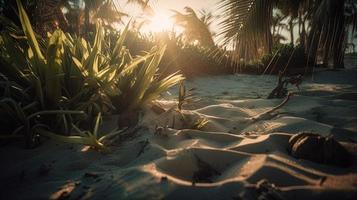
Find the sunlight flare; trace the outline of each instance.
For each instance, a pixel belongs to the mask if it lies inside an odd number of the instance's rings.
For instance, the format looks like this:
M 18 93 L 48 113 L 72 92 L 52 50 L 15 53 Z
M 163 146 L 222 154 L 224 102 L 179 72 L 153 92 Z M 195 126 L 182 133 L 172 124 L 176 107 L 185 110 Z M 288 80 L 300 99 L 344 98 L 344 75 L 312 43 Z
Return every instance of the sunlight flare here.
M 150 21 L 146 27 L 145 27 L 148 32 L 160 32 L 170 30 L 173 28 L 174 24 L 174 23 L 170 16 L 164 15 L 166 14 L 156 13 L 150 20 Z

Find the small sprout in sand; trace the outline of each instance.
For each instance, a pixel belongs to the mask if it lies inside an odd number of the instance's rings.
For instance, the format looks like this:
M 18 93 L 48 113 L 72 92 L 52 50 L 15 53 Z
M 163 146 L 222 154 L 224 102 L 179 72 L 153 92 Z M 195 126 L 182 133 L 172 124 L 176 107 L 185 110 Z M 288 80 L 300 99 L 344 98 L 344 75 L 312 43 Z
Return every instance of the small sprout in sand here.
M 206 118 L 201 117 L 199 118 L 195 121 L 194 122 L 191 128 L 193 129 L 200 130 L 209 122 Z
M 182 110 L 182 106 L 185 100 L 186 96 L 186 89 L 183 81 L 181 81 L 179 87 L 178 105 L 178 110 L 182 111 L 180 110 Z
M 186 88 L 184 84 L 184 81 L 181 81 L 179 86 L 178 101 L 178 110 L 181 111 L 182 109 L 182 107 L 184 103 L 189 103 L 187 102 L 193 101 L 194 97 L 194 94 L 190 93 L 196 89 L 194 88 L 189 89 L 191 90 L 186 91 Z

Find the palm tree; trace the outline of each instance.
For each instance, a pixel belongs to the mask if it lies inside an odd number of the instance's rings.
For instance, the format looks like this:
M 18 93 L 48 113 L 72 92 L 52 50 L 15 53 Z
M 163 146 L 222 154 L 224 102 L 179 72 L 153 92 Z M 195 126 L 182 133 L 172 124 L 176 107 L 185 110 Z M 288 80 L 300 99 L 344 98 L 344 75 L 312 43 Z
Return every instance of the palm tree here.
M 18 25 L 20 25 L 20 23 L 19 19 L 17 15 L 17 6 L 16 1 L 12 0 L 0 0 L 0 15 L 3 16 L 4 16 L 9 19 L 13 22 Z M 25 9 L 28 11 L 29 17 L 33 18 L 34 16 L 34 12 L 36 8 L 36 2 L 32 0 L 23 0 L 22 2 Z
M 150 5 L 149 4 L 150 0 L 127 0 L 127 3 L 132 4 L 138 4 L 144 12 L 150 15 L 152 15 L 154 12 Z
M 281 40 L 284 40 L 285 42 L 286 38 L 282 35 L 281 34 L 281 30 L 286 28 L 286 24 L 282 21 L 285 20 L 287 16 L 282 15 L 280 12 L 276 11 L 273 15 L 272 22 L 272 31 L 273 43 L 274 45 L 279 44 Z
M 71 1 L 67 1 L 67 5 L 65 6 L 66 12 L 64 13 L 66 18 L 68 22 L 68 30 L 66 31 L 79 35 L 81 34 L 80 27 L 83 21 L 83 16 L 80 7 L 80 1 L 78 0 L 69 0 Z
M 273 6 L 280 6 L 285 13 L 289 18 L 289 28 L 293 44 L 294 33 L 293 35 L 294 20 L 298 17 L 299 30 L 300 36 L 300 44 L 303 43 L 306 49 L 311 65 L 317 62 L 317 57 L 319 50 L 323 53 L 322 57 L 324 62 L 328 62 L 328 58 L 332 57 L 333 67 L 343 67 L 344 52 L 346 47 L 346 38 L 347 32 L 350 28 L 354 31 L 357 26 L 357 2 L 353 0 L 288 0 L 221 0 L 220 4 L 223 11 L 223 15 L 229 16 L 222 21 L 222 33 L 227 44 L 233 44 L 235 56 L 239 59 L 243 57 L 245 58 L 252 59 L 259 57 L 259 49 L 264 48 L 264 53 L 269 53 L 271 46 L 271 35 L 270 30 L 272 23 L 272 10 Z M 308 27 L 305 27 L 307 21 L 309 21 Z M 350 12 L 345 12 L 347 8 Z
M 223 16 L 226 16 L 220 24 L 222 29 L 220 35 L 223 35 L 224 39 L 224 44 L 232 46 L 235 60 L 240 60 L 242 57 L 246 60 L 250 60 L 258 58 L 267 53 L 270 53 L 272 49 L 272 39 L 271 28 L 273 13 L 272 12 L 275 0 L 221 0 L 219 4 Z
M 102 22 L 106 27 L 111 28 L 114 23 L 118 23 L 118 22 L 122 23 L 123 21 L 122 22 L 123 17 L 127 17 L 129 15 L 125 13 L 118 10 L 115 5 L 113 1 L 106 1 L 98 7 L 96 11 L 93 15 L 93 18 L 97 20 Z
M 294 25 L 295 27 L 294 20 L 298 17 L 300 5 L 303 2 L 300 0 L 278 0 L 277 2 L 277 6 L 278 8 L 282 13 L 284 15 L 287 17 L 289 17 L 288 26 L 289 27 L 288 30 L 290 33 L 290 42 L 293 46 L 294 42 Z
M 67 5 L 65 0 L 39 0 L 35 2 L 36 6 L 36 7 L 34 11 L 35 23 L 35 30 L 40 34 L 44 36 L 48 31 L 52 31 L 58 27 L 66 31 L 68 27 L 68 23 L 62 11 L 62 8 Z
M 319 50 L 322 52 L 322 60 L 325 65 L 328 65 L 330 57 L 332 60 L 333 68 L 344 68 L 344 57 L 346 45 L 347 32 L 351 26 L 353 32 L 355 27 L 357 27 L 357 18 L 355 17 L 357 14 L 357 3 L 353 0 L 342 0 L 338 1 L 330 0 L 321 0 L 314 2 L 316 3 L 315 8 L 313 12 L 313 17 L 311 20 L 311 30 L 309 36 L 308 42 L 309 54 L 310 60 L 315 63 L 317 60 L 317 54 Z M 346 12 L 346 8 L 350 9 L 349 13 Z
M 142 8 L 143 9 L 144 9 L 149 6 L 149 1 L 151 0 L 127 0 L 127 3 L 132 3 L 140 5 Z
M 93 19 L 94 19 L 102 21 L 108 28 L 112 24 L 116 22 L 122 22 L 122 18 L 128 16 L 128 14 L 119 10 L 114 0 L 84 0 L 85 4 L 84 12 L 85 20 L 84 19 L 85 29 L 88 33 L 91 26 L 91 15 Z M 147 13 L 153 13 L 153 11 L 149 4 L 150 0 L 127 0 L 127 3 L 137 4 L 140 5 L 143 10 Z
M 298 14 L 298 23 L 299 41 L 299 45 L 303 47 L 305 50 L 306 52 L 307 37 L 307 33 L 308 27 L 306 27 L 307 23 L 311 16 L 311 9 L 313 6 L 313 1 L 307 0 L 302 0 L 300 3 Z
M 174 14 L 173 17 L 176 23 L 180 26 L 184 28 L 184 34 L 185 38 L 188 43 L 193 43 L 196 41 L 202 46 L 207 48 L 211 48 L 214 47 L 214 42 L 213 40 L 211 31 L 209 29 L 210 24 L 211 26 L 213 16 L 212 14 L 204 11 L 201 12 L 201 16 L 198 16 L 195 11 L 191 8 L 189 7 L 185 7 L 185 13 L 181 13 L 175 10 L 172 11 L 176 14 Z

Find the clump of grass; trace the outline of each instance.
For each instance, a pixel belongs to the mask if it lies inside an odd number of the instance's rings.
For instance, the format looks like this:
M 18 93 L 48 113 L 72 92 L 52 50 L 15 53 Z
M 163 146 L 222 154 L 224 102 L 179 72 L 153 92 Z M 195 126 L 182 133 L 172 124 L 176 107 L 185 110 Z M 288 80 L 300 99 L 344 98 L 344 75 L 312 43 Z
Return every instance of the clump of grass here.
M 192 117 L 188 116 L 185 115 L 182 111 L 182 106 L 186 103 L 191 102 L 197 100 L 197 99 L 192 92 L 195 89 L 193 88 L 187 91 L 183 81 L 181 81 L 179 85 L 178 92 L 178 101 L 177 108 L 176 112 L 178 112 L 179 119 L 182 123 L 182 127 L 181 128 L 195 129 L 199 130 L 203 128 L 208 122 L 207 118 L 199 117 L 196 119 L 192 119 Z M 170 127 L 175 128 L 175 122 L 176 120 L 175 115 L 173 115 L 172 126 Z
M 50 128 L 44 121 L 42 116 L 47 115 L 84 115 L 86 114 L 82 111 L 55 110 L 51 110 L 37 111 L 32 113 L 27 111 L 36 104 L 31 104 L 24 106 L 22 106 L 14 101 L 13 99 L 8 98 L 4 98 L 0 100 L 1 115 L 6 117 L 1 119 L 2 123 L 9 119 L 15 121 L 15 126 L 12 131 L 8 134 L 2 134 L 3 139 L 19 137 L 22 132 L 25 138 L 26 146 L 30 148 L 35 146 L 39 141 L 39 136 L 42 131 L 49 134 L 55 134 L 52 132 L 48 131 Z M 64 121 L 64 123 L 66 127 L 68 122 Z
M 106 148 L 103 144 L 102 141 L 107 137 L 105 136 L 99 137 L 98 132 L 100 122 L 101 118 L 101 113 L 99 113 L 96 118 L 95 126 L 94 127 L 93 131 L 83 131 L 79 129 L 76 125 L 72 124 L 73 129 L 80 135 L 72 136 L 63 136 L 52 132 L 42 128 L 38 129 L 35 129 L 35 132 L 39 133 L 39 134 L 61 142 L 72 143 L 86 145 L 90 146 L 99 150 L 106 150 Z

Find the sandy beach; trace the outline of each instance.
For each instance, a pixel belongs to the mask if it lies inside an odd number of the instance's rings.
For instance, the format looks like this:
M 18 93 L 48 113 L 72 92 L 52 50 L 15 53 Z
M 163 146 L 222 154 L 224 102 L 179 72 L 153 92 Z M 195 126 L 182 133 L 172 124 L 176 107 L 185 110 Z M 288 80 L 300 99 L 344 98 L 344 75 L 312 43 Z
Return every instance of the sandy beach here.
M 185 104 L 181 113 L 176 110 L 177 88 L 173 89 L 157 102 L 167 110 L 161 114 L 156 114 L 148 109 L 131 137 L 111 143 L 111 153 L 102 153 L 77 145 L 58 143 L 47 140 L 39 147 L 31 150 L 25 149 L 20 145 L 7 145 L 0 148 L 0 155 L 3 161 L 0 167 L 1 190 L 0 199 L 229 199 L 357 199 L 357 69 L 350 68 L 339 71 L 320 71 L 312 77 L 305 77 L 300 92 L 294 86 L 288 89 L 295 93 L 283 107 L 264 117 L 255 120 L 256 116 L 267 111 L 280 104 L 285 99 L 265 99 L 276 83 L 276 76 L 239 75 L 219 76 L 200 78 L 186 82 L 186 88 L 197 88 L 194 92 L 199 99 L 194 102 Z M 293 157 L 288 151 L 290 137 L 301 132 L 315 133 L 324 136 L 332 136 L 344 146 L 351 155 L 351 164 L 346 167 L 338 167 Z M 116 116 L 104 117 L 101 129 L 102 134 L 116 128 Z M 199 119 L 205 119 L 206 124 L 201 127 L 194 124 Z
M 357 0 L 268 1 L 264 0 L 182 0 L 178 1 L 158 0 L 59 0 L 0 0 L 0 200 L 241 200 L 357 200 L 357 56 L 356 49 L 357 33 Z

